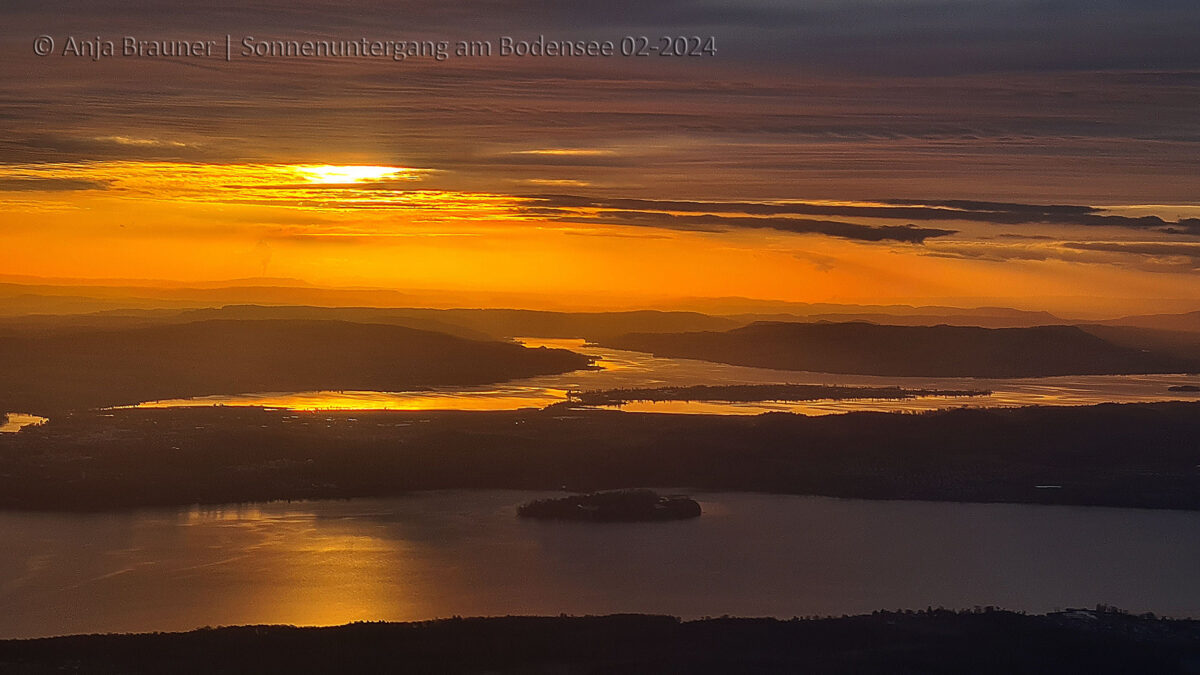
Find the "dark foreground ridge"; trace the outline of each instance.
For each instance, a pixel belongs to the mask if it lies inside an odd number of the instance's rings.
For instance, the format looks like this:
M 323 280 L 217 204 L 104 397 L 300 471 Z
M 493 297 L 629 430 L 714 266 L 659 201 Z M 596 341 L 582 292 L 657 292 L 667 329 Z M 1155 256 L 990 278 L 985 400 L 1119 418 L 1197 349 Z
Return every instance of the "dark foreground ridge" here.
M 671 617 L 638 615 L 570 618 L 517 617 L 445 620 L 419 623 L 363 623 L 331 628 L 307 628 L 251 626 L 202 630 L 180 634 L 79 636 L 23 641 L 0 641 L 0 671 L 17 675 L 52 673 L 122 674 L 169 673 L 180 675 L 350 673 L 655 674 L 798 673 L 915 674 L 952 673 L 1002 674 L 1025 673 L 1200 673 L 1200 622 L 1158 619 L 1106 610 L 1061 612 L 1040 617 L 989 610 L 962 613 L 937 610 L 825 619 L 790 620 L 725 618 L 683 622 Z
M 511 489 L 593 491 L 645 486 L 676 486 L 693 490 L 748 491 L 858 498 L 1093 505 L 1200 510 L 1200 402 L 1163 403 L 1008 409 L 961 409 L 918 414 L 859 413 L 814 417 L 777 413 L 753 416 L 654 415 L 600 410 L 561 414 L 550 411 L 484 412 L 295 412 L 250 408 L 136 409 L 66 414 L 13 434 L 0 434 L 0 509 L 93 510 L 145 506 L 393 495 L 427 489 Z
M 568 520 L 592 522 L 630 522 L 676 520 L 699 517 L 702 512 L 699 503 L 688 497 L 680 495 L 661 496 L 651 490 L 639 489 L 630 489 L 569 496 L 560 498 L 536 500 L 522 505 L 518 508 L 518 515 L 525 518 Z

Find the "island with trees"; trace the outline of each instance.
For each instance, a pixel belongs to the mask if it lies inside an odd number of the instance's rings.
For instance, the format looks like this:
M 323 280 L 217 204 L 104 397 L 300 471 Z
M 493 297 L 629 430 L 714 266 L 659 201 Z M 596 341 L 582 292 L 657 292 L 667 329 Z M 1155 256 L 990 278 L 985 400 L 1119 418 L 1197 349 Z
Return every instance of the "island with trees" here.
M 627 489 L 536 500 L 521 505 L 518 509 L 518 515 L 523 518 L 596 522 L 629 522 L 679 520 L 699 517 L 702 511 L 698 502 L 684 495 L 661 496 L 653 491 L 645 489 Z

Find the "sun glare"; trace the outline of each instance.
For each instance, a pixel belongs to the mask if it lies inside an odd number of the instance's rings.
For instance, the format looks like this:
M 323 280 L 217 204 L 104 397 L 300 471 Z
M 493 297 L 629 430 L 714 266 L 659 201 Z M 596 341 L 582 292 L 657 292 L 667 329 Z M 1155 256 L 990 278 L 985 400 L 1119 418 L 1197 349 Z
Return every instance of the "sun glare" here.
M 334 184 L 351 183 L 378 180 L 391 177 L 406 177 L 411 173 L 410 169 L 399 167 L 369 166 L 304 165 L 295 167 L 306 179 L 313 183 Z

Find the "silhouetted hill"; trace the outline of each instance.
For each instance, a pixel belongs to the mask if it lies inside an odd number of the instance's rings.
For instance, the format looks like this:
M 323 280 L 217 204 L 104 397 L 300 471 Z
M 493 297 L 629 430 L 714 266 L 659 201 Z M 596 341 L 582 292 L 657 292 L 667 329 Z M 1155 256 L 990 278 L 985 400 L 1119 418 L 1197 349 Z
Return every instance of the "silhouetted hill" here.
M 759 674 L 791 673 L 871 675 L 957 673 L 1008 675 L 1027 673 L 1194 673 L 1200 660 L 1200 622 L 1131 615 L 1103 608 L 1031 616 L 987 608 L 979 611 L 880 612 L 864 616 L 798 620 L 723 618 L 683 622 L 668 616 L 620 615 L 597 617 L 511 617 L 456 619 L 416 623 L 361 623 L 329 628 L 253 626 L 204 629 L 187 633 L 76 636 L 22 641 L 0 641 L 0 670 L 13 673 L 157 674 L 177 675 L 243 673 L 294 675 L 313 673 L 516 674 Z
M 589 358 L 565 350 L 529 349 L 510 343 L 468 340 L 450 335 L 395 326 L 327 321 L 279 320 L 249 321 L 215 320 L 176 325 L 142 327 L 125 330 L 86 330 L 49 335 L 0 338 L 0 409 L 36 412 L 134 403 L 148 400 L 227 393 L 318 390 L 399 390 L 425 386 L 479 384 L 580 369 L 589 365 Z
M 1170 356 L 1191 361 L 1200 362 L 1200 332 L 1152 329 L 1139 327 L 1091 324 L 1083 324 L 1079 327 L 1087 332 L 1118 346 Z
M 1195 361 L 1120 347 L 1074 326 L 991 329 L 943 325 L 926 327 L 882 325 L 863 323 L 794 323 L 760 322 L 725 332 L 698 332 L 667 334 L 630 334 L 602 342 L 605 346 L 647 352 L 660 356 L 698 359 L 738 365 L 823 372 L 902 376 L 1018 377 L 1093 374 L 1118 374 L 1192 371 L 1200 367 Z

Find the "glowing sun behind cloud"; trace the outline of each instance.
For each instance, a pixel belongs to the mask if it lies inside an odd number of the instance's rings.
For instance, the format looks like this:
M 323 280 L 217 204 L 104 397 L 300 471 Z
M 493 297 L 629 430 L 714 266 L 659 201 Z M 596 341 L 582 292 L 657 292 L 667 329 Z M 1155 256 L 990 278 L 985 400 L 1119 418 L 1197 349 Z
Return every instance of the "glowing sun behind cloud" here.
M 387 178 L 417 178 L 417 172 L 412 169 L 400 167 L 373 166 L 300 165 L 294 168 L 310 182 L 324 184 L 340 184 L 381 180 Z

